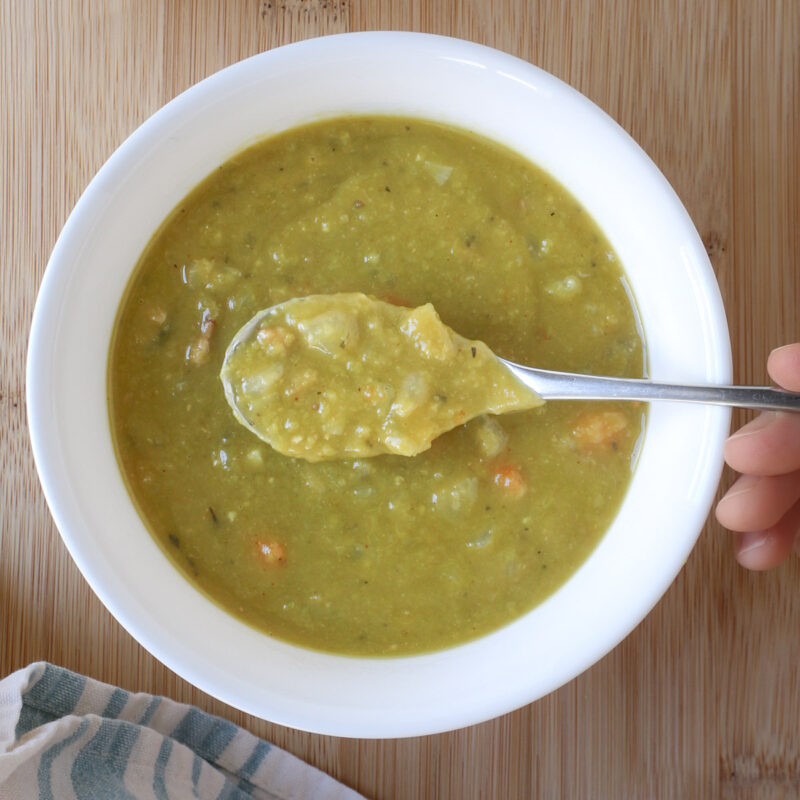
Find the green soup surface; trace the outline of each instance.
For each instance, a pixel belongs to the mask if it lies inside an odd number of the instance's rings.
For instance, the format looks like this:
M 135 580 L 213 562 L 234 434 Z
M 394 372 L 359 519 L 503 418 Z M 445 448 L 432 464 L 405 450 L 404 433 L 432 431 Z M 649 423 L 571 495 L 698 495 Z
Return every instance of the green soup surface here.
M 480 415 L 435 439 L 430 448 L 412 457 L 392 454 L 311 461 L 279 453 L 238 422 L 226 401 L 219 375 L 226 349 L 234 335 L 258 310 L 310 294 L 363 293 L 409 309 L 432 304 L 448 327 L 511 360 L 550 369 L 642 377 L 645 351 L 622 267 L 597 225 L 560 184 L 516 153 L 467 131 L 416 119 L 377 116 L 333 118 L 282 133 L 241 152 L 213 172 L 174 209 L 145 250 L 121 305 L 109 357 L 109 407 L 115 446 L 131 495 L 154 537 L 192 583 L 229 612 L 271 636 L 314 649 L 356 655 L 406 655 L 454 646 L 498 628 L 533 608 L 565 582 L 591 552 L 612 522 L 630 481 L 647 408 L 635 403 L 553 402 L 505 416 Z

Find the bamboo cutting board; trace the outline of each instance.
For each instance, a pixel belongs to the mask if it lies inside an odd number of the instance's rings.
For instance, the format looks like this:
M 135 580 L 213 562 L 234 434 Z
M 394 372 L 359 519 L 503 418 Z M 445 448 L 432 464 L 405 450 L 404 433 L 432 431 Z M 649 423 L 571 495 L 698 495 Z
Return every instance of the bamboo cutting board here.
M 711 521 L 673 587 L 636 631 L 601 662 L 552 695 L 504 717 L 453 733 L 407 740 L 358 741 L 300 733 L 244 715 L 206 696 L 167 670 L 128 636 L 99 603 L 68 556 L 45 507 L 28 444 L 24 406 L 24 361 L 29 320 L 46 260 L 67 214 L 96 170 L 130 132 L 168 99 L 219 68 L 265 49 L 316 35 L 370 29 L 418 30 L 462 37 L 508 51 L 561 77 L 595 101 L 633 135 L 666 174 L 695 220 L 717 273 L 729 317 L 737 382 L 763 382 L 768 350 L 800 337 L 800 4 L 792 0 L 606 0 L 257 0 L 148 0 L 0 0 L 2 219 L 0 281 L 0 675 L 42 658 L 131 690 L 163 694 L 222 715 L 300 756 L 372 798 L 759 798 L 800 797 L 800 570 L 795 562 L 763 575 L 748 574 L 733 563 L 725 532 Z

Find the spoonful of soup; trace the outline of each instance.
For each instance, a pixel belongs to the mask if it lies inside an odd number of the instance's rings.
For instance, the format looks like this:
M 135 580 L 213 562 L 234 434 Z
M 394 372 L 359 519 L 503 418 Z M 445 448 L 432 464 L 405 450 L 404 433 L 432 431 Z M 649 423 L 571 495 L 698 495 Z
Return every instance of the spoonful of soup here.
M 765 387 L 694 386 L 661 384 L 639 379 L 610 378 L 540 370 L 506 361 L 493 353 L 484 343 L 463 337 L 443 324 L 431 303 L 415 308 L 400 307 L 357 292 L 295 298 L 258 312 L 237 332 L 226 352 L 221 373 L 225 395 L 236 417 L 242 424 L 281 453 L 311 461 L 367 457 L 385 453 L 413 456 L 429 448 L 434 438 L 482 414 L 499 414 L 530 409 L 554 399 L 673 400 L 800 411 L 800 396 Z

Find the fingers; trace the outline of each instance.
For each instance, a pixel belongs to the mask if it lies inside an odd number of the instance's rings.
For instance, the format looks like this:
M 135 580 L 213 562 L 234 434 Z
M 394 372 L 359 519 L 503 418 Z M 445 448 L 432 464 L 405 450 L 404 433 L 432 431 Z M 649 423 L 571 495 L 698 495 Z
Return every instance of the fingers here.
M 800 472 L 796 471 L 782 475 L 762 477 L 748 474 L 740 477 L 717 505 L 716 514 L 718 521 L 727 528 L 734 531 L 745 532 L 764 530 L 776 525 L 800 498 Z
M 761 414 L 732 435 L 725 444 L 724 453 L 725 460 L 735 471 L 755 475 L 776 475 L 800 469 L 800 414 L 789 412 L 779 412 L 769 411 Z
M 743 567 L 754 570 L 765 570 L 776 566 L 784 561 L 798 542 L 797 534 L 800 529 L 800 503 L 796 503 L 777 524 L 765 530 L 737 533 L 734 540 L 734 550 L 738 561 Z
M 773 350 L 768 357 L 767 368 L 772 379 L 779 385 L 789 391 L 800 392 L 800 343 L 794 343 Z
M 781 412 L 764 412 L 729 438 L 725 446 L 725 460 L 734 470 L 743 473 L 718 504 L 715 515 L 722 525 L 736 532 L 734 539 L 736 558 L 743 567 L 755 570 L 769 569 L 783 562 L 794 547 L 800 556 L 800 414 Z M 787 391 L 800 392 L 800 342 L 776 349 L 769 356 L 767 366 L 771 378 Z
M 758 475 L 775 475 L 800 469 L 800 414 L 783 412 L 764 412 L 731 436 L 725 446 L 725 459 L 732 468 L 740 472 Z M 767 365 L 771 377 L 782 387 L 791 391 L 800 391 L 800 342 L 772 350 Z

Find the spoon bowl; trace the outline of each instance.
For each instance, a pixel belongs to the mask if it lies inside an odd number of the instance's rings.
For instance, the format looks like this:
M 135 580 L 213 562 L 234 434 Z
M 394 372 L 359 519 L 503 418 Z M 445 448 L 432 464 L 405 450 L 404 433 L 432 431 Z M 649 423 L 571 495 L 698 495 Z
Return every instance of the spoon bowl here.
M 237 420 L 280 453 L 310 461 L 363 458 L 387 453 L 411 457 L 429 449 L 434 438 L 481 415 L 526 410 L 543 404 L 542 398 L 506 368 L 483 342 L 462 337 L 444 324 L 430 303 L 414 309 L 395 305 L 358 292 L 314 295 L 291 299 L 258 312 L 234 336 L 227 349 L 220 374 L 226 398 Z

